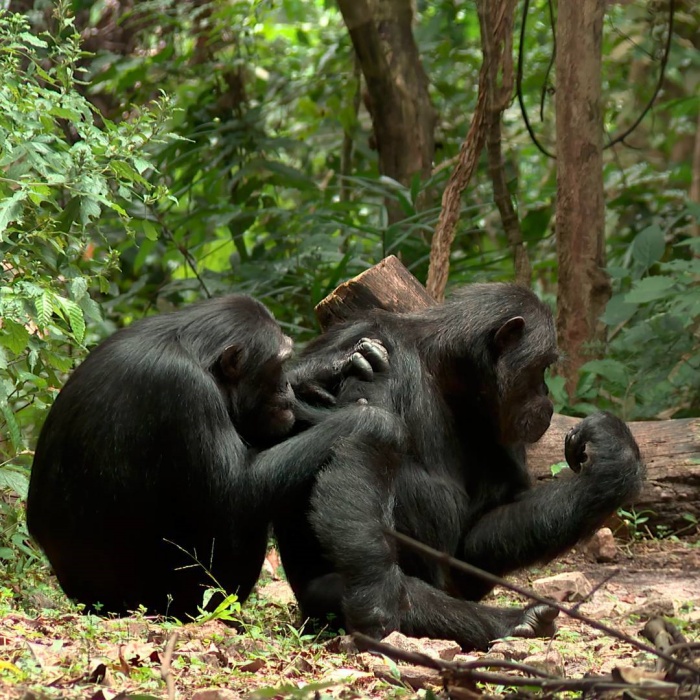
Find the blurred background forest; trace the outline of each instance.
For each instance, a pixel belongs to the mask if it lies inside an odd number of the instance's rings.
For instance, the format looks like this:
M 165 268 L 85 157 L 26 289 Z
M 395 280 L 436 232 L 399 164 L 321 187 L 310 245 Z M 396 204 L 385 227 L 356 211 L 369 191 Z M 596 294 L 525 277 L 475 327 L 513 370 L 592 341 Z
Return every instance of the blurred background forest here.
M 269 306 L 286 331 L 302 344 L 318 332 L 312 308 L 341 282 L 393 253 L 424 283 L 427 277 L 432 234 L 439 219 L 441 198 L 476 108 L 482 57 L 478 16 L 473 2 L 420 0 L 407 16 L 417 52 L 414 89 L 427 89 L 430 161 L 412 177 L 392 170 L 386 154 L 387 132 L 378 130 L 378 108 L 347 29 L 349 0 L 179 0 L 9 1 L 0 17 L 0 254 L 0 486 L 10 497 L 3 499 L 0 556 L 18 572 L 37 555 L 27 540 L 21 506 L 38 429 L 66 375 L 102 337 L 146 314 L 232 291 L 251 293 Z M 604 151 L 605 245 L 612 295 L 601 318 L 606 330 L 592 358 L 582 366 L 574 392 L 565 392 L 563 377 L 550 378 L 558 410 L 577 415 L 608 407 L 627 420 L 700 416 L 700 354 L 697 341 L 700 305 L 700 5 L 694 0 L 658 1 L 608 2 L 603 29 L 604 142 L 643 118 L 630 135 Z M 553 306 L 569 279 L 559 277 L 555 225 L 556 161 L 546 156 L 528 133 L 518 98 L 512 96 L 501 124 L 506 185 L 519 220 L 533 288 Z M 464 195 L 450 259 L 449 285 L 516 278 L 515 256 L 494 198 L 485 152 Z M 545 151 L 555 148 L 552 4 L 531 2 L 523 34 L 523 2 L 516 11 L 514 55 L 520 56 L 518 80 L 532 131 Z M 397 153 L 410 152 L 416 143 L 399 134 Z M 646 112 L 661 76 L 664 84 Z M 385 1 L 377 7 L 409 4 Z

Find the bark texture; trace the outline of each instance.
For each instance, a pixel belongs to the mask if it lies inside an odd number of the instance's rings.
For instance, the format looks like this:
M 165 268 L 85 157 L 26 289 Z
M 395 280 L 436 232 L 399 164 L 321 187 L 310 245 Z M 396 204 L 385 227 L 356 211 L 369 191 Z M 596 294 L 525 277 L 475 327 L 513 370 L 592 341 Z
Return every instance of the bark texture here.
M 516 282 L 530 287 L 532 272 L 529 257 L 524 243 L 520 224 L 509 188 L 503 160 L 501 126 L 503 113 L 512 100 L 514 83 L 513 66 L 513 31 L 516 0 L 502 0 L 498 3 L 479 3 L 479 13 L 482 43 L 487 69 L 488 103 L 486 145 L 489 175 L 492 182 L 494 199 L 500 214 L 504 231 L 513 251 Z
M 689 521 L 683 516 L 690 514 L 700 520 L 700 418 L 671 420 L 630 422 L 630 427 L 639 445 L 648 468 L 648 479 L 643 492 L 633 507 L 638 511 L 651 511 L 649 524 L 662 524 L 677 529 L 687 527 Z M 364 309 L 378 307 L 397 312 L 409 312 L 435 303 L 419 282 L 393 255 L 341 285 L 317 306 L 316 311 L 322 327 L 326 328 L 334 323 L 351 318 Z M 566 433 L 579 419 L 555 414 L 551 426 L 540 441 L 528 450 L 528 461 L 532 474 L 538 479 L 552 479 L 550 466 L 564 460 L 564 440 Z M 556 478 L 567 478 L 564 474 Z
M 434 133 L 436 114 L 429 97 L 427 77 L 422 66 L 412 30 L 413 11 L 410 0 L 338 0 L 338 4 L 349 33 L 365 79 L 368 94 L 366 101 L 372 120 L 379 157 L 379 168 L 381 173 L 407 186 L 416 174 L 426 179 L 430 174 L 434 155 Z M 403 214 L 398 206 L 389 204 L 390 223 L 402 219 Z
M 603 131 L 601 100 L 601 47 L 605 0 L 578 0 L 559 4 L 557 18 L 556 97 L 557 191 L 556 227 L 559 276 L 557 326 L 559 343 L 568 358 L 565 368 L 567 392 L 573 397 L 580 367 L 589 357 L 590 348 L 586 345 L 602 336 L 597 322 L 612 292 L 605 269 L 605 229 L 602 161 Z

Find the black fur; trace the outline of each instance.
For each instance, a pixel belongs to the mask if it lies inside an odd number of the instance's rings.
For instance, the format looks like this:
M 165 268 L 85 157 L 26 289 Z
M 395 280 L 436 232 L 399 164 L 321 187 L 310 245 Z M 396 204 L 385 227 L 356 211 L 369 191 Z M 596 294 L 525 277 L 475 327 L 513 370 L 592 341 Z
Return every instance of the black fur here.
M 388 350 L 392 367 L 369 385 L 345 378 L 338 388 L 340 403 L 365 396 L 371 404 L 388 410 L 391 421 L 382 413 L 381 446 L 350 436 L 335 450 L 335 458 L 308 490 L 308 516 L 296 500 L 277 514 L 274 524 L 284 567 L 305 617 L 334 619 L 337 624 L 378 637 L 397 629 L 410 635 L 454 639 L 466 647 L 485 648 L 490 640 L 506 635 L 531 636 L 552 633 L 555 611 L 547 606 L 505 609 L 475 603 L 491 590 L 489 583 L 447 569 L 397 544 L 385 531 L 394 529 L 500 576 L 555 557 L 592 532 L 620 505 L 634 496 L 642 485 L 643 467 L 636 443 L 623 422 L 605 412 L 583 420 L 567 439 L 567 455 L 577 468 L 585 460 L 579 475 L 532 489 L 525 459 L 525 445 L 539 439 L 550 423 L 552 408 L 544 379 L 545 369 L 557 359 L 554 324 L 549 309 L 529 290 L 509 284 L 489 284 L 464 287 L 443 305 L 404 315 L 375 310 L 362 320 L 333 328 L 309 346 L 303 360 L 313 367 L 354 345 L 362 335 L 379 339 Z
M 39 439 L 31 475 L 27 514 L 29 530 L 44 550 L 68 596 L 102 612 L 122 614 L 143 604 L 149 611 L 183 617 L 197 613 L 205 587 L 218 584 L 244 601 L 258 577 L 265 555 L 270 515 L 328 460 L 335 438 L 371 423 L 367 434 L 374 435 L 377 409 L 353 406 L 337 410 L 322 423 L 277 445 L 293 430 L 295 402 L 283 367 L 291 352 L 291 343 L 265 307 L 248 296 L 234 295 L 197 304 L 172 313 L 148 318 L 118 332 L 94 349 L 68 380 L 49 413 Z M 336 374 L 351 373 L 358 354 L 353 347 L 343 358 L 333 357 L 319 369 L 320 381 L 337 383 Z M 305 411 L 307 425 L 327 416 Z

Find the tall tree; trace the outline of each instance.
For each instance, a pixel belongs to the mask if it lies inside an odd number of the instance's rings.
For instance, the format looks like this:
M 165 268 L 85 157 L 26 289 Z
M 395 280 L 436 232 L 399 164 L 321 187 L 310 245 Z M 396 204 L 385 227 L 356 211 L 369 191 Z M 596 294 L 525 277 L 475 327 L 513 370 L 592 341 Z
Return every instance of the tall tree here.
M 428 80 L 424 71 L 412 31 L 413 9 L 410 0 L 337 0 L 358 58 L 367 87 L 367 104 L 372 120 L 379 157 L 379 167 L 381 173 L 407 186 L 417 173 L 425 179 L 430 175 L 434 156 L 434 129 L 437 117 L 428 93 Z M 395 206 L 389 206 L 390 223 L 404 218 L 401 210 Z
M 571 397 L 575 391 L 578 371 L 587 358 L 588 344 L 603 332 L 597 324 L 611 293 L 611 286 L 605 270 L 605 222 L 603 180 L 603 125 L 601 99 L 602 31 L 606 0 L 579 0 L 559 3 L 556 28 L 557 42 L 556 69 L 557 84 L 556 95 L 557 195 L 556 225 L 558 260 L 558 303 L 557 326 L 559 341 L 568 359 L 565 371 L 567 391 Z

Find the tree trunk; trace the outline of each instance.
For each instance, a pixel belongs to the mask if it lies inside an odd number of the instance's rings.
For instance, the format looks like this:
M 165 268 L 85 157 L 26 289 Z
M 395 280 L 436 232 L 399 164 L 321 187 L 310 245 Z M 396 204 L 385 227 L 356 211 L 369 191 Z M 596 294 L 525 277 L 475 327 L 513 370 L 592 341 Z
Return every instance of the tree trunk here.
M 429 97 L 427 80 L 412 32 L 413 13 L 410 0 L 338 0 L 338 4 L 351 38 L 364 75 L 368 93 L 367 105 L 371 116 L 378 150 L 380 173 L 408 186 L 416 174 L 425 179 L 430 175 L 434 156 L 434 133 L 436 114 Z M 399 206 L 389 201 L 389 223 L 405 218 Z
M 579 0 L 559 4 L 557 20 L 556 90 L 557 196 L 556 225 L 559 280 L 557 326 L 559 343 L 568 360 L 564 370 L 569 397 L 574 397 L 579 370 L 590 354 L 587 344 L 603 336 L 597 322 L 612 292 L 605 268 L 604 232 L 605 228 L 602 160 L 603 128 L 601 101 L 601 48 L 605 0 Z
M 650 526 L 661 524 L 677 531 L 689 525 L 688 515 L 700 521 L 700 419 L 678 419 L 674 420 L 633 422 L 629 425 L 639 445 L 648 470 L 648 477 L 644 490 L 634 506 L 637 512 L 648 511 Z M 363 310 L 377 307 L 396 312 L 407 312 L 420 309 L 435 303 L 419 282 L 393 255 L 341 285 L 315 308 L 322 328 L 353 317 Z M 528 462 L 532 475 L 539 480 L 552 478 L 550 466 L 564 460 L 564 440 L 566 433 L 579 419 L 555 414 L 551 426 L 540 441 L 528 450 Z

